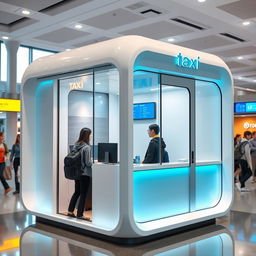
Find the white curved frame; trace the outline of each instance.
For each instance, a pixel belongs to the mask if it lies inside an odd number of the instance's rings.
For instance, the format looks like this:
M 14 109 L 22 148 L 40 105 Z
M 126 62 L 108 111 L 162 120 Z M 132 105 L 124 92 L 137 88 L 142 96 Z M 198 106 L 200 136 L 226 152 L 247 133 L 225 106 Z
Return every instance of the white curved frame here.
M 225 215 L 230 209 L 233 197 L 233 147 L 232 143 L 233 127 L 233 84 L 231 74 L 227 66 L 219 57 L 209 54 L 174 45 L 137 36 L 125 36 L 119 38 L 63 52 L 36 60 L 27 69 L 23 77 L 21 90 L 22 108 L 22 115 L 21 130 L 22 134 L 21 157 L 22 161 L 21 190 L 23 203 L 28 212 L 42 218 L 87 230 L 114 237 L 133 238 L 147 236 L 215 218 Z M 147 51 L 170 56 L 176 56 L 181 52 L 189 58 L 194 59 L 200 56 L 200 63 L 206 64 L 197 69 L 177 68 L 176 63 L 171 63 L 166 73 L 214 82 L 219 85 L 222 96 L 222 185 L 222 196 L 218 204 L 212 208 L 139 224 L 134 221 L 133 214 L 133 132 L 132 108 L 133 104 L 133 71 L 136 58 L 142 53 Z M 56 190 L 57 178 L 56 174 L 57 162 L 57 80 L 60 74 L 88 69 L 112 63 L 118 69 L 120 78 L 120 123 L 120 160 L 118 182 L 118 218 L 116 226 L 110 229 L 91 223 L 69 219 L 64 216 L 57 214 L 57 195 Z M 38 86 L 43 82 L 45 86 Z

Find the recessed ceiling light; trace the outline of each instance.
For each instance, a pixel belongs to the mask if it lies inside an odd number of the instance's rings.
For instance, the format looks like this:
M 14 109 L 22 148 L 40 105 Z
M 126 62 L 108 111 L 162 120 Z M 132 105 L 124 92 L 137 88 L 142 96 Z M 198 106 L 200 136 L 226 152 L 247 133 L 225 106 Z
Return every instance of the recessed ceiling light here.
M 7 36 L 2 36 L 2 39 L 7 40 L 10 38 Z
M 67 48 L 69 49 L 66 49 L 66 51 L 70 51 L 72 49 Z
M 236 58 L 239 60 L 242 60 L 243 58 L 244 57 L 240 56 Z
M 96 85 L 100 85 L 101 83 L 100 82 L 96 82 Z
M 201 3 L 202 3 L 206 1 L 207 0 L 196 0 Z
M 75 27 L 77 29 L 81 29 L 83 26 L 80 24 L 76 24 Z
M 243 78 L 240 76 L 236 78 L 239 80 L 241 80 Z
M 174 42 L 176 40 L 173 38 L 168 38 L 168 42 Z
M 255 83 L 256 83 L 256 79 L 252 81 L 254 82 Z
M 244 21 L 242 24 L 245 26 L 247 26 L 251 24 L 251 22 L 249 21 Z
M 29 10 L 25 9 L 23 9 L 22 12 L 22 14 L 26 15 L 30 15 L 31 12 Z

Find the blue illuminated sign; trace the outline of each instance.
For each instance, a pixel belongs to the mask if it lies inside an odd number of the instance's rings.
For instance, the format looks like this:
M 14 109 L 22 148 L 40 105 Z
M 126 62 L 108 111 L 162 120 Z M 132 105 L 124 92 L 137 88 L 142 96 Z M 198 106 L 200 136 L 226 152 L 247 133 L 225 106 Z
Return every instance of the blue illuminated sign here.
M 240 103 L 235 103 L 234 106 L 234 112 L 237 113 L 252 113 L 256 112 L 256 102 L 238 102 Z
M 138 103 L 134 104 L 133 111 L 133 119 L 136 120 L 153 119 L 157 118 L 156 117 L 156 103 L 154 102 L 148 102 L 146 103 Z
M 193 59 L 186 57 L 185 57 L 180 53 L 179 53 L 176 58 L 176 64 L 181 67 L 193 69 L 199 69 L 199 61 L 200 57 L 197 57 L 197 59 Z

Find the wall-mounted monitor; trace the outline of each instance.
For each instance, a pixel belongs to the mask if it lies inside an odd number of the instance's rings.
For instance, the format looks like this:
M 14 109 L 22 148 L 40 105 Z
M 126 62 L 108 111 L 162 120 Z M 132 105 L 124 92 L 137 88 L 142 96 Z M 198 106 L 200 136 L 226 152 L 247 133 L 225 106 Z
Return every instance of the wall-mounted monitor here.
M 134 120 L 138 120 L 155 119 L 156 117 L 156 103 L 154 102 L 147 102 L 143 103 L 135 103 L 133 106 L 133 118 Z
M 234 104 L 234 113 L 237 114 L 245 114 L 256 113 L 256 102 L 239 102 Z

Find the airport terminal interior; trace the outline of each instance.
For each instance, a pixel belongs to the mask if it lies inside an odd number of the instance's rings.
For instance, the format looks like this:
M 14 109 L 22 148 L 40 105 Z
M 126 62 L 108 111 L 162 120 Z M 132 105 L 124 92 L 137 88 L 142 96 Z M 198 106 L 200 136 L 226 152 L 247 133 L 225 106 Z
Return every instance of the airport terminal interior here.
M 256 256 L 256 10 L 256 0 L 13 0 L 0 0 L 0 256 L 82 255 L 91 256 L 129 255 L 176 256 Z

